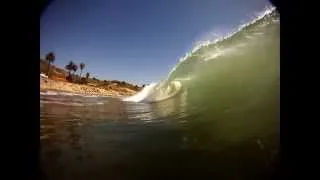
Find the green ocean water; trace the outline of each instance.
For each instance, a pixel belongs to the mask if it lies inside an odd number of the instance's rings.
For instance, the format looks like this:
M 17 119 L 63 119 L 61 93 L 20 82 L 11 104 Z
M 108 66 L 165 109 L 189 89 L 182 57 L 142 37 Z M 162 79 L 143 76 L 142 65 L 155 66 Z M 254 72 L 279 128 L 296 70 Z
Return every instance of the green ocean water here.
M 48 179 L 167 179 L 171 178 L 186 179 L 269 179 L 273 178 L 277 169 L 279 154 L 280 120 L 280 15 L 274 10 L 253 21 L 229 36 L 216 42 L 200 46 L 179 62 L 163 81 L 148 87 L 136 96 L 125 99 L 120 99 L 108 97 L 91 97 L 55 92 L 40 93 L 40 120 L 41 164 L 42 176 Z

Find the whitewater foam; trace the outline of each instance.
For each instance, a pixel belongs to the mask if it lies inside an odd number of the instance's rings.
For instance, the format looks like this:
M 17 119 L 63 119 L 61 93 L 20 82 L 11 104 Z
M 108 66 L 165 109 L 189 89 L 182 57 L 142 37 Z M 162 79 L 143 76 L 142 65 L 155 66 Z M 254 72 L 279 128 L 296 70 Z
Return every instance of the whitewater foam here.
M 167 88 L 164 89 L 164 91 L 158 91 L 153 94 L 145 99 L 143 99 L 149 102 L 153 102 L 166 100 L 177 95 L 177 94 L 181 92 L 182 88 L 182 83 L 180 81 L 176 80 L 172 81 L 171 81 L 167 87 Z
M 54 104 L 66 106 L 89 106 L 100 105 L 104 105 L 104 102 L 96 102 L 92 103 L 86 102 L 64 102 L 60 101 L 44 100 L 40 100 L 40 107 L 44 107 L 44 104 Z
M 83 94 L 71 93 L 66 92 L 54 91 L 47 91 L 45 92 L 40 92 L 40 95 L 47 96 L 77 96 L 89 98 L 105 97 L 111 97 L 109 96 L 93 95 L 87 95 Z
M 140 102 L 149 102 L 162 101 L 172 97 L 176 95 L 181 91 L 182 87 L 182 85 L 180 81 L 176 80 L 172 81 L 171 81 L 168 86 L 165 85 L 167 84 L 163 82 L 158 84 L 157 83 L 153 83 L 147 86 L 141 91 L 135 95 L 130 97 L 124 98 L 123 101 Z M 180 80 L 189 80 L 192 78 L 184 78 Z M 163 88 L 163 86 L 166 86 L 166 88 Z
M 139 102 L 146 98 L 157 84 L 158 83 L 151 83 L 151 84 L 146 86 L 142 89 L 143 90 L 139 92 L 135 95 L 128 97 L 127 97 L 122 100 L 126 101 Z

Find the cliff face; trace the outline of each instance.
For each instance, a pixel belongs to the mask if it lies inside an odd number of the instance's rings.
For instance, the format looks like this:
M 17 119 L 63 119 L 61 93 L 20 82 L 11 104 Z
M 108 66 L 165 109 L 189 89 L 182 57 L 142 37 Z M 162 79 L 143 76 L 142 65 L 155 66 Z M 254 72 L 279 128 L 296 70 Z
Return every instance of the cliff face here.
M 69 73 L 65 70 L 57 67 L 53 65 L 50 65 L 50 72 L 49 72 L 51 79 L 59 80 L 64 81 L 65 81 L 66 77 L 68 74 Z M 48 62 L 42 59 L 40 59 L 40 73 L 42 73 L 47 74 L 48 68 Z

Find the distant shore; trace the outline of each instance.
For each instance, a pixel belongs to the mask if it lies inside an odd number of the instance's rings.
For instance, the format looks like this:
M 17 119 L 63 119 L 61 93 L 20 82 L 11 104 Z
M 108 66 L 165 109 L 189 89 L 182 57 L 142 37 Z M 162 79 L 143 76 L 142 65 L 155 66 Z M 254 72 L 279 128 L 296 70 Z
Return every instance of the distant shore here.
M 115 97 L 124 96 L 130 96 L 135 94 L 138 92 L 131 89 L 123 87 L 116 87 L 109 88 L 95 87 L 91 85 L 83 84 L 77 84 L 66 82 L 49 79 L 43 80 L 45 79 L 40 79 L 40 90 L 41 92 L 50 91 L 56 91 L 72 93 L 87 95 L 91 95 L 110 96 L 117 96 Z

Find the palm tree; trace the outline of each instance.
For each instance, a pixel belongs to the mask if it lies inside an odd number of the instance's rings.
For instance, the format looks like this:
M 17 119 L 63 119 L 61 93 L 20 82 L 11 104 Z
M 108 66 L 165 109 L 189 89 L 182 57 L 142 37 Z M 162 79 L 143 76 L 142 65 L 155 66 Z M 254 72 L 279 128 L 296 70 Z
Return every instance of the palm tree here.
M 49 77 L 50 64 L 54 62 L 55 60 L 55 54 L 53 52 L 49 52 L 46 56 L 45 58 L 47 62 L 48 60 L 48 64 L 47 75 Z
M 77 81 L 79 80 L 75 78 L 77 78 L 75 75 L 76 70 L 77 72 L 78 66 L 76 64 L 72 64 L 72 69 L 73 73 L 72 78 L 73 76 L 72 81 L 76 80 Z
M 80 71 L 81 69 L 80 76 L 80 80 L 81 78 L 82 70 L 84 69 L 85 65 L 84 63 L 80 63 Z
M 65 66 L 65 70 L 66 68 L 69 72 L 69 76 L 68 74 L 67 80 L 70 82 L 74 81 L 73 80 L 71 73 L 72 69 L 73 71 L 73 66 L 76 64 L 72 61 L 68 61 L 70 62 Z
M 73 71 L 73 65 L 74 65 L 73 61 L 71 61 L 65 66 L 65 70 L 66 68 L 69 72 L 69 75 L 72 69 Z
M 88 79 L 90 75 L 90 73 L 88 71 L 86 74 L 86 78 Z
M 73 64 L 72 66 L 72 70 L 75 72 L 73 74 L 77 71 L 78 67 L 76 64 Z

